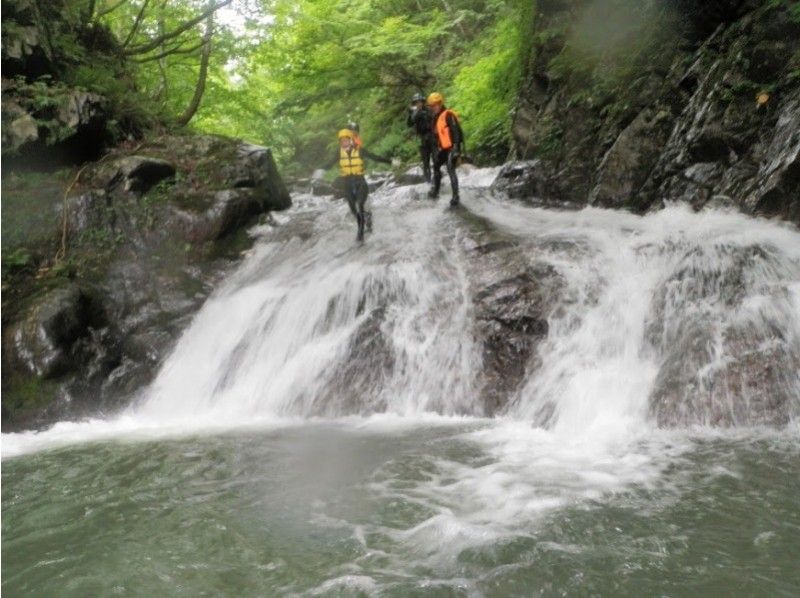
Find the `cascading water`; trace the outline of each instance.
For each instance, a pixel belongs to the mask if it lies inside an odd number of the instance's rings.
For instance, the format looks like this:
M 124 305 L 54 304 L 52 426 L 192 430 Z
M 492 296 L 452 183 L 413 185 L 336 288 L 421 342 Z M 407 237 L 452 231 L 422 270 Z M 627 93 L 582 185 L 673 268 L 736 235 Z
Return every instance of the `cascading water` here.
M 719 424 L 785 423 L 798 412 L 800 355 L 800 242 L 792 228 L 726 213 L 693 214 L 678 206 L 644 218 L 590 209 L 579 213 L 547 212 L 496 201 L 484 201 L 467 208 L 524 245 L 529 261 L 549 263 L 564 280 L 563 296 L 552 298 L 547 339 L 539 348 L 540 367 L 529 372 L 526 384 L 510 401 L 506 416 L 569 431 L 642 426 L 654 412 L 666 423 Z M 378 209 L 378 231 L 364 247 L 353 246 L 349 217 L 341 206 L 318 216 L 306 242 L 295 237 L 261 244 L 196 318 L 137 410 L 140 416 L 158 418 L 208 416 L 215 420 L 257 417 L 367 414 L 376 412 L 480 415 L 484 411 L 476 391 L 481 371 L 468 272 L 472 231 L 462 221 L 464 216 L 416 201 L 412 190 L 402 188 L 384 193 L 386 209 Z M 767 377 L 769 399 L 758 396 L 758 377 Z
M 600 593 L 619 592 L 621 580 L 635 581 L 633 594 L 671 593 L 647 571 L 685 580 L 702 559 L 705 534 L 721 544 L 767 550 L 783 574 L 768 586 L 777 591 L 794 586 L 792 528 L 763 524 L 744 532 L 739 524 L 697 523 L 693 513 L 736 512 L 737 480 L 755 479 L 769 466 L 799 480 L 797 420 L 800 410 L 800 235 L 793 226 L 717 211 L 696 214 L 678 205 L 644 217 L 597 209 L 568 212 L 534 208 L 495 197 L 485 189 L 497 171 L 475 171 L 464 177 L 463 210 L 427 201 L 423 186 L 385 187 L 374 193 L 375 231 L 362 247 L 354 242 L 355 226 L 344 204 L 299 195 L 291 212 L 258 229 L 256 245 L 192 321 L 154 381 L 128 411 L 111 420 L 57 425 L 46 433 L 3 435 L 3 457 L 35 453 L 3 464 L 21 469 L 11 496 L 4 491 L 4 539 L 8 514 L 25 519 L 24 496 L 36 494 L 37 470 L 53 478 L 75 451 L 65 492 L 80 494 L 88 517 L 109 507 L 108 496 L 127 495 L 132 518 L 146 510 L 159 527 L 137 534 L 101 532 L 97 554 L 124 542 L 128 557 L 150 571 L 152 555 L 184 567 L 153 575 L 149 591 L 213 586 L 230 551 L 235 551 L 244 594 L 452 593 L 456 595 L 581 591 L 589 579 Z M 488 419 L 483 389 L 492 382 L 485 348 L 503 326 L 487 327 L 480 306 L 488 280 L 522 280 L 542 293 L 526 305 L 513 292 L 491 297 L 523 327 L 538 317 L 546 320 L 546 335 L 524 337 L 534 346 L 529 355 L 512 343 L 510 354 L 524 355 L 525 375 L 505 389 L 496 418 Z M 50 576 L 31 588 L 56 589 L 59 570 L 94 580 L 104 575 L 58 551 L 40 568 Z M 766 509 L 779 521 L 797 518 L 797 489 L 768 477 L 759 482 L 774 489 Z M 13 572 L 33 567 L 23 557 L 36 540 L 23 538 L 14 548 L 9 589 L 21 589 Z M 84 441 L 142 437 L 151 443 L 90 444 Z M 96 474 L 117 466 L 134 477 Z M 43 448 L 77 443 L 78 448 L 36 453 Z M 744 549 L 725 556 L 732 563 L 748 558 Z M 732 575 L 731 587 L 754 587 Z M 63 544 L 77 541 L 65 527 Z

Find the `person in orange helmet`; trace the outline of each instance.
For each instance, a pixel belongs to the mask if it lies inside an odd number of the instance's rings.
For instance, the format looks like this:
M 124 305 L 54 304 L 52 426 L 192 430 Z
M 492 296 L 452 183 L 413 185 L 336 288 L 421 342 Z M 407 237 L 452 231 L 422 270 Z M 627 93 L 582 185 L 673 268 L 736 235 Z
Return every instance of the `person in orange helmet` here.
M 457 162 L 462 153 L 463 141 L 463 133 L 457 116 L 453 111 L 445 107 L 442 93 L 434 92 L 427 97 L 427 103 L 433 116 L 433 129 L 438 145 L 438 150 L 434 156 L 433 167 L 433 184 L 428 194 L 430 198 L 434 199 L 438 197 L 442 178 L 441 167 L 446 165 L 451 184 L 452 196 L 449 204 L 454 207 L 460 204 L 458 177 L 456 172 Z

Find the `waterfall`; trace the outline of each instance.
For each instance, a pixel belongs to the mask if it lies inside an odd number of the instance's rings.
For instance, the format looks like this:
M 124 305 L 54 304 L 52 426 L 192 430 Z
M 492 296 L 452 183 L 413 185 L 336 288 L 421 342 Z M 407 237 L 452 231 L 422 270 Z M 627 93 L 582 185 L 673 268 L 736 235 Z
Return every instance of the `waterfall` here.
M 373 193 L 375 230 L 362 246 L 355 241 L 355 225 L 344 203 L 300 194 L 290 212 L 276 216 L 277 224 L 257 227 L 255 245 L 195 316 L 154 379 L 125 412 L 108 420 L 58 424 L 44 434 L 4 435 L 4 456 L 55 444 L 126 434 L 179 433 L 208 427 L 384 414 L 416 420 L 428 417 L 485 417 L 487 413 L 567 439 L 611 439 L 650 429 L 695 426 L 786 426 L 800 415 L 800 235 L 794 225 L 715 210 L 695 213 L 680 204 L 643 216 L 609 210 L 555 211 L 497 197 L 487 188 L 497 170 L 477 170 L 464 177 L 463 208 L 454 210 L 425 198 L 425 186 L 386 186 Z M 520 281 L 539 291 L 536 315 L 510 287 L 490 300 L 497 302 L 497 313 L 516 309 L 521 329 L 541 317 L 540 336 L 512 336 L 501 326 L 488 326 L 478 307 L 489 280 Z M 507 341 L 505 358 L 524 358 L 522 364 L 491 366 L 493 341 Z M 486 388 L 496 404 L 489 410 Z
M 137 409 L 145 417 L 234 419 L 276 416 L 336 416 L 385 412 L 401 414 L 481 415 L 484 410 L 477 392 L 481 382 L 482 362 L 470 275 L 477 235 L 511 237 L 528 263 L 552 266 L 562 283 L 548 310 L 548 335 L 538 346 L 523 383 L 508 399 L 503 415 L 562 431 L 635 428 L 651 422 L 663 425 L 717 425 L 783 424 L 800 411 L 800 236 L 792 226 L 714 210 L 698 214 L 678 205 L 644 217 L 592 208 L 577 212 L 556 212 L 504 201 L 473 185 L 465 194 L 466 211 L 451 211 L 423 199 L 421 187 L 390 187 L 375 193 L 376 231 L 362 247 L 353 242 L 354 227 L 344 206 L 306 196 L 298 202 L 307 222 L 285 222 L 284 230 L 268 231 L 244 263 L 198 314 Z M 474 217 L 480 217 L 482 230 L 476 233 Z

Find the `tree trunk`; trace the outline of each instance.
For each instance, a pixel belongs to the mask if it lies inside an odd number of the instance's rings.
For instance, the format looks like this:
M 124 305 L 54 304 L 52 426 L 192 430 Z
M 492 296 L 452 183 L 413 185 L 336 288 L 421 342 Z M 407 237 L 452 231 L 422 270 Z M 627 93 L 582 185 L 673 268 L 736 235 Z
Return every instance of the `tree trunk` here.
M 178 119 L 178 123 L 181 127 L 187 125 L 195 115 L 200 106 L 205 89 L 211 50 L 214 25 L 214 11 L 210 11 L 206 20 L 206 28 L 203 39 L 204 43 L 202 51 L 199 75 L 192 100 L 184 112 Z

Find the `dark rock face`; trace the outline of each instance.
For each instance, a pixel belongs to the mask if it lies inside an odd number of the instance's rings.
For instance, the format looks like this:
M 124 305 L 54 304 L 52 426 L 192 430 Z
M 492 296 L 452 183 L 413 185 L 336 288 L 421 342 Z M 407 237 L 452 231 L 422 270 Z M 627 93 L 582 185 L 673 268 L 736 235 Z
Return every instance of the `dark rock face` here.
M 516 149 L 520 158 L 538 158 L 541 162 L 509 190 L 518 196 L 546 196 L 563 201 L 645 211 L 672 201 L 686 202 L 697 208 L 719 204 L 735 206 L 746 213 L 779 216 L 800 223 L 798 161 L 800 150 L 800 79 L 795 75 L 800 64 L 800 24 L 788 4 L 744 1 L 716 2 L 678 1 L 651 12 L 631 37 L 636 43 L 603 49 L 617 70 L 613 77 L 593 67 L 591 57 L 574 58 L 592 2 L 578 0 L 541 4 L 535 21 L 539 38 L 527 71 L 513 125 Z
M 62 163 L 78 163 L 83 160 L 96 159 L 111 140 L 113 136 L 109 129 L 111 116 L 106 98 L 98 94 L 62 86 L 53 86 L 48 93 L 51 98 L 44 106 L 36 94 L 41 93 L 21 83 L 2 79 L 3 94 L 2 109 L 3 131 L 2 135 L 3 157 L 13 165 L 25 165 L 31 161 L 39 167 L 49 162 Z
M 129 149 L 117 149 L 102 160 L 85 168 L 66 203 L 67 259 L 70 265 L 66 277 L 52 277 L 41 281 L 51 289 L 41 293 L 35 280 L 13 280 L 14 287 L 29 288 L 28 296 L 16 294 L 7 305 L 4 280 L 3 341 L 3 428 L 10 429 L 44 425 L 53 420 L 78 417 L 99 411 L 113 411 L 127 402 L 134 391 L 147 383 L 169 347 L 222 274 L 251 242 L 245 228 L 261 214 L 292 204 L 268 149 L 217 136 L 161 137 Z M 19 394 L 33 384 L 45 383 L 51 399 L 31 410 Z
M 539 344 L 548 334 L 548 319 L 559 302 L 563 286 L 561 277 L 552 266 L 538 261 L 534 258 L 540 249 L 521 239 L 500 235 L 478 219 L 472 217 L 466 222 L 472 244 L 467 267 L 473 299 L 476 339 L 480 347 L 482 363 L 478 392 L 484 407 L 484 415 L 491 416 L 501 412 L 512 403 L 516 392 L 540 365 L 537 352 Z
M 106 148 L 122 135 L 137 133 L 141 123 L 134 124 L 132 113 L 124 116 L 114 113 L 111 101 L 96 89 L 86 89 L 75 83 L 79 76 L 73 76 L 81 66 L 92 68 L 102 63 L 105 75 L 125 84 L 130 78 L 113 35 L 101 25 L 90 24 L 86 14 L 73 3 L 62 0 L 35 2 L 27 0 L 5 0 L 3 5 L 2 54 L 2 119 L 3 123 L 2 152 L 5 166 L 51 168 L 55 164 L 78 164 L 98 158 Z M 81 63 L 79 55 L 92 56 Z
M 491 187 L 492 191 L 499 192 L 515 199 L 522 199 L 529 203 L 542 206 L 564 208 L 579 207 L 583 204 L 571 201 L 569 197 L 562 194 L 557 183 L 558 173 L 554 172 L 550 163 L 537 159 L 511 162 L 504 165 L 498 174 Z
M 161 181 L 175 175 L 175 167 L 166 160 L 135 155 L 121 157 L 102 165 L 94 176 L 94 183 L 104 190 L 110 192 L 119 189 L 123 192 L 129 192 L 139 195 L 144 194 Z
M 481 392 L 487 415 L 493 415 L 504 408 L 532 368 L 537 366 L 531 363 L 537 343 L 547 336 L 548 328 L 547 315 L 552 308 L 551 293 L 556 273 L 549 267 L 539 266 L 531 268 L 511 277 L 492 282 L 479 291 L 474 298 L 479 336 L 482 340 L 484 382 Z
M 13 330 L 12 334 L 17 358 L 30 373 L 46 379 L 57 378 L 70 370 L 81 359 L 79 342 L 88 338 L 93 330 L 98 330 L 107 325 L 107 321 L 97 298 L 91 291 L 76 284 L 70 284 L 64 287 L 52 291 L 30 309 L 25 319 Z

